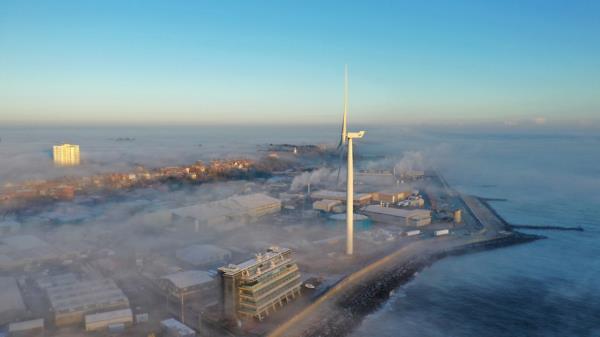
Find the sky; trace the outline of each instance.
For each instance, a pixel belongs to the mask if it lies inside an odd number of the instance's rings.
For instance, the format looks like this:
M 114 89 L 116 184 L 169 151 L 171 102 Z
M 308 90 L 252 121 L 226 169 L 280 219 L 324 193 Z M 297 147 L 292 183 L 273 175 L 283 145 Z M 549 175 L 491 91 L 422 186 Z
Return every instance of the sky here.
M 350 121 L 365 123 L 460 123 L 489 122 L 505 125 L 566 123 L 586 125 L 597 123 L 600 115 L 600 1 L 461 1 L 184 1 L 60 1 L 0 0 L 0 125 L 91 124 L 158 124 L 189 125 L 200 124 L 339 123 L 342 112 L 344 64 L 349 66 Z

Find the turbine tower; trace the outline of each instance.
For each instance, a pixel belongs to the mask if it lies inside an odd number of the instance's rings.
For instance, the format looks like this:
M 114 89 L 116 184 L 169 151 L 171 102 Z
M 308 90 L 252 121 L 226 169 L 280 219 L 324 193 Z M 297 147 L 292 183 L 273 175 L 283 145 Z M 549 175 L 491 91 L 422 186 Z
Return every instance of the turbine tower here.
M 347 229 L 346 254 L 349 255 L 353 255 L 353 198 L 354 194 L 353 189 L 354 180 L 353 169 L 353 139 L 359 139 L 364 137 L 365 131 L 360 131 L 358 132 L 348 132 L 346 136 L 347 138 L 348 151 L 347 158 L 347 194 L 346 196 L 347 200 L 346 221 Z

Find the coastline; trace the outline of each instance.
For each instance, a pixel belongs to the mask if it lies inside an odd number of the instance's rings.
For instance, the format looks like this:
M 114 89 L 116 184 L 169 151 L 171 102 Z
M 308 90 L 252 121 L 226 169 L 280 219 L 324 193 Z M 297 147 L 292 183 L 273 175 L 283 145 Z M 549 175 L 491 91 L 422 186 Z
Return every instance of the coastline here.
M 517 244 L 526 243 L 545 238 L 542 236 L 516 232 L 508 237 L 460 246 L 441 252 L 433 253 L 427 256 L 411 259 L 407 262 L 396 266 L 392 270 L 373 275 L 370 279 L 364 281 L 350 289 L 336 304 L 339 310 L 335 318 L 325 320 L 323 325 L 312 327 L 300 336 L 307 337 L 346 336 L 358 327 L 366 316 L 375 312 L 389 299 L 390 292 L 411 281 L 416 273 L 446 257 L 468 254 L 511 246 Z

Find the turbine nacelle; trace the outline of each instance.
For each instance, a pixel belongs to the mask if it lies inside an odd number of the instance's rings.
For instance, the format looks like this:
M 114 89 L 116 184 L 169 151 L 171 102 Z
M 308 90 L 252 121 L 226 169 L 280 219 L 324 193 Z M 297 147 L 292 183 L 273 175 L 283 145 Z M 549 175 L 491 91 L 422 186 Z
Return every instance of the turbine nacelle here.
M 347 138 L 350 139 L 354 139 L 363 138 L 365 131 L 361 131 L 357 132 L 348 132 L 347 134 Z

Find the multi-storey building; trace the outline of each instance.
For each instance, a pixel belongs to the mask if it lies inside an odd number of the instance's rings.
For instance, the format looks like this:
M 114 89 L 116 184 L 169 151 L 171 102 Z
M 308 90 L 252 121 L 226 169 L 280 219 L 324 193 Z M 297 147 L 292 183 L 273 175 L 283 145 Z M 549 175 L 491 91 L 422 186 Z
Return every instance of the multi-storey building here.
M 65 144 L 53 146 L 53 158 L 55 165 L 60 166 L 74 166 L 80 164 L 80 154 L 79 145 L 67 144 Z
M 255 318 L 261 320 L 300 294 L 301 288 L 301 276 L 297 265 L 292 256 L 292 252 L 289 248 L 271 247 L 265 252 L 257 254 L 255 258 L 237 265 L 233 264 L 219 268 L 222 277 L 221 281 L 224 313 L 227 318 Z

